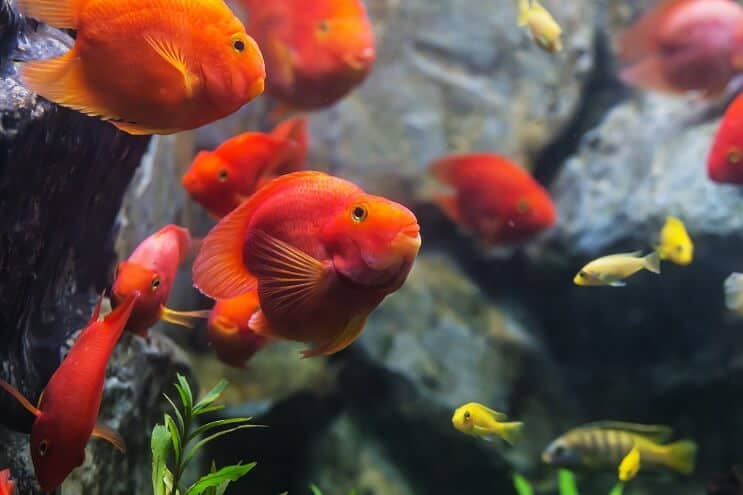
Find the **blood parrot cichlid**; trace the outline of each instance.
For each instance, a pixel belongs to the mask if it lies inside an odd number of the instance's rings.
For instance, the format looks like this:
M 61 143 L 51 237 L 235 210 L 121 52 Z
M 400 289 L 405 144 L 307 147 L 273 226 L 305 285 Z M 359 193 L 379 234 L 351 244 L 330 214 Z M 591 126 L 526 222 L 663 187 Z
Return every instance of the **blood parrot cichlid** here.
M 463 433 L 490 441 L 496 436 L 501 438 L 512 445 L 520 438 L 523 428 L 523 422 L 507 421 L 508 417 L 504 414 L 491 409 L 479 403 L 472 402 L 463 405 L 456 409 L 452 417 L 452 423 L 455 428 Z
M 743 68 L 743 7 L 732 0 L 662 0 L 619 37 L 619 59 L 626 65 L 619 75 L 624 82 L 641 88 L 670 93 L 680 93 L 692 90 L 702 91 L 711 96 L 722 93 L 733 77 Z
M 610 421 L 602 421 L 584 425 L 569 431 L 552 442 L 543 452 L 542 458 L 545 463 L 559 467 L 572 468 L 607 469 L 616 470 L 622 461 L 634 447 L 638 449 L 643 468 L 647 470 L 670 469 L 687 475 L 693 473 L 697 446 L 692 440 L 683 440 L 668 444 L 673 432 L 669 427 L 658 425 L 647 425 Z
M 678 217 L 668 216 L 660 234 L 660 242 L 657 250 L 661 260 L 669 260 L 676 264 L 684 266 L 691 264 L 693 260 L 694 247 L 691 239 L 682 221 Z
M 292 118 L 278 125 L 271 133 L 247 132 L 227 140 L 213 151 L 202 151 L 196 156 L 189 169 L 182 178 L 182 184 L 191 197 L 202 205 L 210 215 L 220 218 L 236 208 L 260 186 L 278 176 L 304 168 L 307 150 L 307 126 L 305 118 Z
M 556 210 L 546 190 L 523 169 L 509 160 L 496 154 L 480 153 L 447 156 L 436 161 L 428 167 L 438 181 L 452 188 L 454 193 L 439 196 L 436 201 L 448 217 L 473 233 L 488 245 L 510 244 L 527 240 L 553 225 L 556 220 Z
M 191 251 L 192 239 L 187 229 L 173 225 L 167 225 L 141 242 L 128 259 L 118 264 L 116 277 L 112 289 L 114 306 L 124 303 L 134 293 L 141 294 L 127 325 L 127 330 L 145 337 L 149 329 L 159 320 L 192 328 L 191 318 L 208 318 L 209 311 L 175 311 L 165 306 L 179 266 Z
M 386 296 L 397 290 L 404 282 L 417 255 L 421 242 L 417 220 L 413 213 L 403 206 L 381 197 L 368 194 L 353 183 L 319 172 L 308 172 L 285 174 L 266 185 L 239 207 L 220 221 L 205 238 L 193 266 L 194 285 L 210 298 L 221 299 L 235 297 L 257 288 L 261 308 L 249 321 L 249 328 L 261 335 L 311 343 L 312 347 L 303 356 L 328 355 L 344 349 L 360 334 L 368 316 Z
M 727 109 L 716 132 L 707 160 L 707 170 L 709 178 L 713 181 L 721 183 L 743 184 L 743 94 L 739 94 L 733 101 Z
M 15 492 L 16 483 L 10 479 L 10 469 L 5 469 L 0 472 L 0 495 L 13 495 Z
M 21 77 L 25 86 L 53 102 L 109 121 L 122 130 L 132 134 L 165 134 L 195 128 L 229 115 L 263 92 L 265 73 L 263 58 L 254 40 L 246 34 L 244 27 L 222 0 L 103 0 L 18 0 L 17 4 L 24 14 L 56 27 L 77 30 L 76 41 L 70 51 L 60 57 L 25 63 L 21 70 Z
M 32 427 L 30 442 L 31 455 L 38 481 L 43 491 L 50 492 L 56 489 L 74 469 L 83 463 L 85 456 L 85 447 L 91 435 L 105 439 L 121 451 L 125 451 L 124 441 L 116 432 L 96 423 L 102 399 L 106 367 L 112 353 L 134 308 L 138 294 L 134 294 L 101 321 L 98 321 L 103 295 L 100 299 L 89 322 L 77 339 L 67 355 L 50 379 L 39 399 L 37 406 L 33 406 L 22 394 L 4 380 L 0 380 L 0 386 L 13 396 L 30 412 L 36 417 Z
M 247 293 L 234 298 L 218 300 L 213 307 L 208 322 L 208 340 L 215 350 L 218 358 L 224 363 L 237 368 L 244 368 L 247 361 L 257 352 L 269 343 L 270 339 L 253 331 L 249 328 L 249 322 L 252 316 L 260 309 L 257 291 L 253 290 Z
M 247 30 L 257 41 L 265 57 L 267 73 L 266 92 L 290 108 L 302 110 L 312 110 L 330 106 L 342 98 L 367 77 L 375 59 L 375 39 L 373 29 L 361 0 L 274 0 L 241 0 L 248 12 Z

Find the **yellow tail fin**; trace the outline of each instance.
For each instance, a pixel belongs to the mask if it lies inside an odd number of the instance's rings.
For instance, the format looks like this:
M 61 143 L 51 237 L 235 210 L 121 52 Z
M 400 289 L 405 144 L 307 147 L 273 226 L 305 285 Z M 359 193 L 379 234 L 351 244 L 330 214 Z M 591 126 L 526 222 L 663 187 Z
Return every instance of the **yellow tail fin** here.
M 506 442 L 512 445 L 517 442 L 521 438 L 523 431 L 523 422 L 509 422 L 505 423 L 502 423 L 502 427 L 501 436 Z
M 689 475 L 689 474 L 693 473 L 695 466 L 695 460 L 697 451 L 697 447 L 696 443 L 690 440 L 681 440 L 667 446 L 667 456 L 666 460 L 669 467 L 683 474 Z
M 658 252 L 654 251 L 649 254 L 644 258 L 645 262 L 645 268 L 653 273 L 660 274 L 660 257 Z

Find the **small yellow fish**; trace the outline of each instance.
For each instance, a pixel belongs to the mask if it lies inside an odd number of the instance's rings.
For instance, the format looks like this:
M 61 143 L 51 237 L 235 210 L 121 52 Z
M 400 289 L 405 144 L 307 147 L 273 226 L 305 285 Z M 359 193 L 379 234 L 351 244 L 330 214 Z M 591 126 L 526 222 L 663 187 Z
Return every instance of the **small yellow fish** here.
M 620 481 L 625 482 L 632 480 L 637 474 L 640 468 L 641 462 L 640 450 L 638 448 L 636 444 L 633 447 L 620 463 L 618 469 L 618 477 Z
M 551 14 L 536 0 L 519 0 L 518 4 L 519 8 L 518 25 L 528 27 L 534 39 L 540 48 L 550 53 L 554 53 L 562 50 L 562 43 L 561 39 L 562 29 Z
M 641 257 L 641 251 L 636 252 L 616 254 L 599 258 L 585 265 L 576 275 L 573 280 L 576 285 L 583 286 L 597 286 L 606 285 L 617 287 L 626 285 L 622 280 L 629 277 L 643 269 L 660 274 L 660 259 L 657 251 Z
M 694 247 L 691 239 L 682 221 L 675 217 L 669 216 L 660 233 L 660 244 L 658 247 L 658 252 L 661 260 L 669 260 L 678 265 L 689 265 L 693 260 L 693 253 Z
M 481 438 L 488 441 L 492 441 L 494 436 L 498 436 L 508 443 L 512 445 L 516 442 L 521 435 L 523 427 L 523 422 L 506 422 L 507 416 L 478 403 L 470 402 L 456 409 L 452 418 L 452 423 L 455 428 L 463 433 Z

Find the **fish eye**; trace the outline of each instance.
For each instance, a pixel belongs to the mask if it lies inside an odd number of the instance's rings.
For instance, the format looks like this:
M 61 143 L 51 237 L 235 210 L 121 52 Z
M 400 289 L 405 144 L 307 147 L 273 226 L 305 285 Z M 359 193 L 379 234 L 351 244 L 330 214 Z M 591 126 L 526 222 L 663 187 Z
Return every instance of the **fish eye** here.
M 734 147 L 729 150 L 727 154 L 727 158 L 728 162 L 732 164 L 736 164 L 740 162 L 743 158 L 743 154 L 742 154 L 740 149 L 736 147 Z
M 240 34 L 237 34 L 232 37 L 232 44 L 233 48 L 236 53 L 240 53 L 244 52 L 246 48 L 246 44 L 244 40 Z
M 41 456 L 45 456 L 48 452 L 49 444 L 48 440 L 43 440 L 39 443 L 38 450 L 38 451 Z
M 559 457 L 563 456 L 566 452 L 566 450 L 564 446 L 560 445 L 555 448 L 554 453 L 555 456 Z
M 588 278 L 588 273 L 585 271 L 580 271 L 578 275 L 582 278 Z
M 157 291 L 161 284 L 161 281 L 159 277 L 156 277 L 152 280 L 151 285 L 151 289 L 153 292 Z
M 328 33 L 330 30 L 330 23 L 326 20 L 321 20 L 317 27 L 318 31 L 322 33 Z
M 356 223 L 361 223 L 367 218 L 368 214 L 367 210 L 365 207 L 358 205 L 353 208 L 351 216 L 352 216 L 352 220 Z
M 683 251 L 683 246 L 679 245 L 677 245 L 675 249 L 677 253 L 682 253 Z
M 526 199 L 522 199 L 517 202 L 516 207 L 518 213 L 521 214 L 525 214 L 529 212 L 531 208 L 530 207 L 529 203 Z
M 469 411 L 465 411 L 464 416 L 464 421 L 469 421 L 471 419 L 471 415 Z
M 218 172 L 217 177 L 218 181 L 221 182 L 225 182 L 228 178 L 229 174 L 227 169 L 223 169 Z

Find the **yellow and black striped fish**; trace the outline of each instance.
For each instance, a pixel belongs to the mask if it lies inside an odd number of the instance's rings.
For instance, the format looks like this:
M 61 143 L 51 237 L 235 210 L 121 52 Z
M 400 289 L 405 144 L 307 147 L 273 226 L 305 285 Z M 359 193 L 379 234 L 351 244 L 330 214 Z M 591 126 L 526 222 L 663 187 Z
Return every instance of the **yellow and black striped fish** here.
M 673 432 L 671 428 L 663 425 L 647 425 L 610 421 L 602 421 L 584 425 L 569 431 L 552 442 L 543 452 L 542 458 L 545 463 L 555 466 L 571 468 L 608 469 L 615 470 L 621 462 L 635 445 L 639 450 L 644 470 L 670 469 L 687 475 L 693 473 L 697 448 L 696 444 L 690 440 L 683 440 L 668 444 Z

